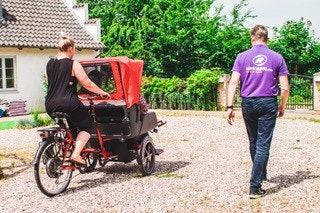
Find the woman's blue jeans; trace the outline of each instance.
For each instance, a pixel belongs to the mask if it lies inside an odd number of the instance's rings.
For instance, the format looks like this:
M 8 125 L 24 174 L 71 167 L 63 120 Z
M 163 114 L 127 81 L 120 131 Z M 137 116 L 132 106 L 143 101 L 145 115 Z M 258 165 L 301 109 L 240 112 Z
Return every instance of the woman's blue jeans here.
M 250 191 L 255 191 L 261 187 L 262 180 L 266 179 L 267 168 L 267 164 L 269 159 L 269 152 L 277 117 L 278 111 L 278 105 L 276 97 L 259 97 L 255 98 L 242 98 L 242 112 L 250 144 L 250 150 L 251 158 L 253 163 L 251 176 L 250 183 Z

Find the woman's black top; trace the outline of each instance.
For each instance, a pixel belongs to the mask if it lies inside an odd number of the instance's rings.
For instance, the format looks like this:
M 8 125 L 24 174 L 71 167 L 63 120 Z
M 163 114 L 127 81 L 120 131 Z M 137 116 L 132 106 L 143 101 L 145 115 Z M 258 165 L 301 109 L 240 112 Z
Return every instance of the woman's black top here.
M 73 60 L 67 58 L 59 59 L 54 58 L 49 61 L 47 65 L 47 69 L 46 72 L 48 80 L 48 90 L 46 98 L 46 108 L 53 110 L 72 110 L 72 108 L 77 107 L 77 105 L 81 104 L 77 96 L 76 88 L 77 82 L 76 77 L 72 76 L 72 72 Z
M 80 130 L 86 131 L 90 133 L 91 129 L 91 122 L 88 111 L 84 106 L 79 100 L 77 94 L 77 80 L 72 74 L 73 59 L 66 58 L 60 59 L 54 58 L 49 60 L 47 64 L 46 71 L 48 82 L 48 88 L 45 103 L 47 113 L 51 116 L 52 112 L 63 112 L 67 113 L 70 117 L 69 121 L 69 125 L 75 128 L 76 126 Z

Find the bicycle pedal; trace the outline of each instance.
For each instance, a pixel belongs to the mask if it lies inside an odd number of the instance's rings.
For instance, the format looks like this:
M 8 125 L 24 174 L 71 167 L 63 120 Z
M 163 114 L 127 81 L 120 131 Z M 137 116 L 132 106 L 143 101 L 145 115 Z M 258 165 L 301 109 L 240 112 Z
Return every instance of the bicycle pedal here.
M 108 157 L 108 160 L 118 160 L 118 156 L 116 155 Z

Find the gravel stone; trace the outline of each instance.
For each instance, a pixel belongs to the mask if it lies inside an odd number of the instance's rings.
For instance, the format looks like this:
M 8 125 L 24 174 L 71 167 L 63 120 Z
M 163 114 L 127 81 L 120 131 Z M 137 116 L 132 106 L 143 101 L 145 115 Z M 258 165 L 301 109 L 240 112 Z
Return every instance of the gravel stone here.
M 225 118 L 226 112 L 207 112 L 155 110 L 159 119 L 166 120 L 167 124 L 159 128 L 159 133 L 149 133 L 156 146 L 164 149 L 164 153 L 156 157 L 156 170 L 151 176 L 143 177 L 139 176 L 139 168 L 136 161 L 127 164 L 121 163 L 109 163 L 104 167 L 97 167 L 92 173 L 82 174 L 75 170 L 70 184 L 65 193 L 50 198 L 43 195 L 37 187 L 34 179 L 33 168 L 30 162 L 23 163 L 11 169 L 6 169 L 5 173 L 10 172 L 6 179 L 0 181 L 0 212 L 154 212 L 283 212 L 320 212 L 320 206 L 320 122 L 320 115 L 310 111 L 288 111 L 284 118 L 278 118 L 270 153 L 270 158 L 268 166 L 268 182 L 264 182 L 263 186 L 267 191 L 267 196 L 252 201 L 248 198 L 249 182 L 252 163 L 250 158 L 248 141 L 245 128 L 240 111 L 236 113 L 236 123 L 232 126 L 228 125 Z M 1 130 L 0 150 L 14 149 L 18 150 L 25 149 L 34 151 L 29 159 L 32 159 L 40 139 L 36 129 L 26 130 L 14 130 Z

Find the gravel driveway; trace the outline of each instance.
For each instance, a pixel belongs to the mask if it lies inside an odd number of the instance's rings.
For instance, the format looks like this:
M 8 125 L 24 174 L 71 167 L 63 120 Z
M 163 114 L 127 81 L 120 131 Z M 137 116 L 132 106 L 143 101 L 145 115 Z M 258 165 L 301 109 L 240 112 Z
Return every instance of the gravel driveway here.
M 268 181 L 262 185 L 267 191 L 267 196 L 252 201 L 248 197 L 248 193 L 251 163 L 247 138 L 243 121 L 241 117 L 237 117 L 235 125 L 229 126 L 225 119 L 225 113 L 213 112 L 165 111 L 157 110 L 158 119 L 166 120 L 167 124 L 159 129 L 158 133 L 151 134 L 156 147 L 162 148 L 166 151 L 156 158 L 156 171 L 150 176 L 141 178 L 138 172 L 138 164 L 134 161 L 128 164 L 118 163 L 109 163 L 104 167 L 99 167 L 91 173 L 83 174 L 75 172 L 72 180 L 66 192 L 53 198 L 49 198 L 42 194 L 36 186 L 30 162 L 37 147 L 38 136 L 36 129 L 26 130 L 1 130 L 0 152 L 5 152 L 13 148 L 22 153 L 26 150 L 28 162 L 24 163 L 19 162 L 6 166 L 7 179 L 0 181 L 0 212 L 175 212 L 304 212 L 320 212 L 320 123 L 309 120 L 313 118 L 320 122 L 320 116 L 308 113 L 300 114 L 288 112 L 285 118 L 278 119 L 271 150 L 268 171 Z M 17 160 L 18 155 L 12 158 Z

